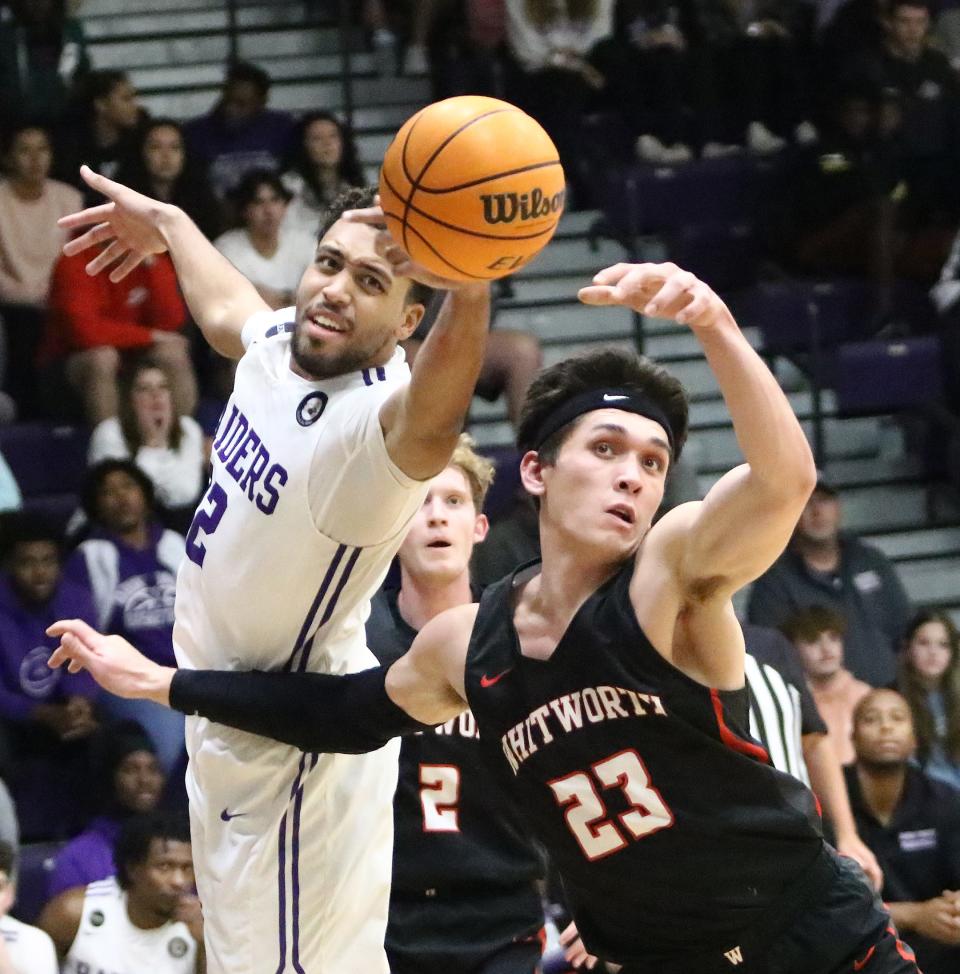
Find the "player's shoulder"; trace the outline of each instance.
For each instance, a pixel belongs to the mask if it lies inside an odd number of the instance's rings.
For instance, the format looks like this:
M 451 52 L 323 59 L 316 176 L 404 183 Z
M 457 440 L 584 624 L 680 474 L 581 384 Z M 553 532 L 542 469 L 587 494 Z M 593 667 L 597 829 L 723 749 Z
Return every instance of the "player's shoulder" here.
M 432 653 L 465 652 L 467 647 L 479 607 L 477 603 L 468 603 L 445 610 L 427 622 L 420 631 L 415 644 L 423 651 Z
M 277 341 L 288 340 L 294 329 L 295 323 L 295 307 L 291 306 L 283 309 L 258 311 L 249 317 L 243 327 L 241 336 L 245 349 L 249 350 L 252 346 L 273 340 Z

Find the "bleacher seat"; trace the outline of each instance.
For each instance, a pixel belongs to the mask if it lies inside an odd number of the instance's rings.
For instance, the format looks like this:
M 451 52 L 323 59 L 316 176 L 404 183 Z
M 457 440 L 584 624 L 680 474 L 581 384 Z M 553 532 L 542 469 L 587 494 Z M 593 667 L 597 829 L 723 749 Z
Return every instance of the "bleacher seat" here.
M 48 879 L 55 865 L 57 855 L 64 843 L 30 843 L 20 846 L 17 885 L 17 901 L 11 913 L 22 922 L 34 924 L 45 902 Z

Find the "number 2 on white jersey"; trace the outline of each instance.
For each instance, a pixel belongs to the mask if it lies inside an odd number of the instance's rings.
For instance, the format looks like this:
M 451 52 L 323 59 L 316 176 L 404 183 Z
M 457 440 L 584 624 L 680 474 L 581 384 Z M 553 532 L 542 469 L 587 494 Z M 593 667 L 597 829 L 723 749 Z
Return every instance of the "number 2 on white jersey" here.
M 630 749 L 615 754 L 593 765 L 590 772 L 575 772 L 548 783 L 559 805 L 566 808 L 565 821 L 588 860 L 593 861 L 614 853 L 626 847 L 631 839 L 636 840 L 673 825 L 673 816 L 658 792 L 651 784 L 649 775 L 638 753 Z M 593 779 L 604 789 L 619 787 L 631 805 L 629 810 L 611 819 Z
M 421 764 L 419 771 L 421 805 L 423 812 L 423 832 L 460 832 L 458 807 L 460 787 L 460 769 L 452 765 Z
M 203 499 L 198 506 L 186 537 L 186 553 L 188 558 L 202 568 L 206 553 L 206 547 L 201 539 L 213 534 L 220 522 L 227 508 L 228 498 L 223 488 L 213 481 Z

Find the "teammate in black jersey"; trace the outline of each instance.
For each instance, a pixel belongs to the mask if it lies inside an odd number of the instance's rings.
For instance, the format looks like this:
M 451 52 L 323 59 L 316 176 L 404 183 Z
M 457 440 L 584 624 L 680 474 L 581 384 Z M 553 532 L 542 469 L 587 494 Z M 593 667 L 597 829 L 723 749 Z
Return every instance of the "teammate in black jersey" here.
M 172 672 L 145 661 L 116 637 L 101 637 L 80 623 L 60 623 L 52 630 L 64 637 L 53 664 L 70 658 L 114 692 L 147 698 L 311 750 L 350 751 L 378 747 L 389 735 L 447 721 L 471 706 L 493 774 L 511 793 L 560 870 L 571 910 L 589 951 L 633 974 L 707 974 L 734 969 L 773 974 L 917 974 L 913 958 L 854 863 L 839 858 L 823 842 L 814 796 L 799 781 L 772 768 L 762 747 L 748 738 L 743 638 L 730 601 L 733 593 L 765 570 L 782 551 L 816 480 L 813 457 L 788 401 L 718 296 L 707 285 L 673 265 L 620 264 L 600 272 L 579 295 L 588 304 L 621 306 L 688 325 L 699 340 L 730 411 L 745 462 L 720 479 L 703 501 L 679 506 L 650 526 L 687 430 L 687 399 L 679 382 L 649 363 L 610 351 L 545 369 L 530 388 L 519 433 L 522 482 L 539 503 L 542 561 L 489 588 L 479 605 L 450 609 L 423 627 L 411 650 L 389 668 L 341 677 L 320 674 Z
M 474 715 L 467 711 L 435 729 L 402 739 L 398 785 L 394 801 L 394 862 L 386 946 L 392 974 L 535 974 L 541 953 L 542 904 L 534 882 L 543 875 L 543 866 L 509 798 L 491 782 L 482 762 Z M 401 588 L 381 590 L 373 600 L 366 628 L 368 645 L 381 662 L 390 664 L 407 652 L 420 628 L 443 610 L 474 601 L 468 569 L 474 544 L 483 540 L 488 526 L 481 506 L 493 476 L 493 463 L 475 453 L 464 435 L 447 468 L 434 478 L 420 511 L 415 515 L 399 553 Z

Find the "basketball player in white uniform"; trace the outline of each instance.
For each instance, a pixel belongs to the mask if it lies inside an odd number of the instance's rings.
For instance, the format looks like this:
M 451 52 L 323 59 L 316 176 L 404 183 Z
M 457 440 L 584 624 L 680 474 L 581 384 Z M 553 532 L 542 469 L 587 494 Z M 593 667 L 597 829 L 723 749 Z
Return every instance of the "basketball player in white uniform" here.
M 46 906 L 39 922 L 53 938 L 63 959 L 61 974 L 204 974 L 203 950 L 198 941 L 203 922 L 193 892 L 194 877 L 187 823 L 158 812 L 130 818 L 122 830 L 115 852 L 118 869 L 117 876 L 65 891 L 56 897 Z
M 271 313 L 254 289 L 204 238 L 184 214 L 83 169 L 86 181 L 114 201 L 66 219 L 65 226 L 94 228 L 68 245 L 68 253 L 109 242 L 87 267 L 93 274 L 115 263 L 114 280 L 151 255 L 169 249 L 193 317 L 217 351 L 240 360 L 235 386 L 214 440 L 212 481 L 188 534 L 187 557 L 178 579 L 174 644 L 182 668 L 302 670 L 340 674 L 369 668 L 377 662 L 365 647 L 364 625 L 370 601 L 426 492 L 426 482 L 445 467 L 456 443 L 482 361 L 490 310 L 487 285 L 451 285 L 416 266 L 379 226 L 372 193 L 353 193 L 344 206 L 369 208 L 330 220 L 321 230 L 316 258 L 300 282 L 296 307 Z M 198 890 L 204 906 L 209 970 L 222 974 L 387 974 L 383 943 L 387 915 L 392 847 L 392 799 L 396 778 L 397 746 L 367 755 L 317 755 L 188 717 L 189 793 Z M 412 283 L 451 290 L 420 353 L 412 379 L 397 343 L 411 334 L 424 314 L 423 289 Z

